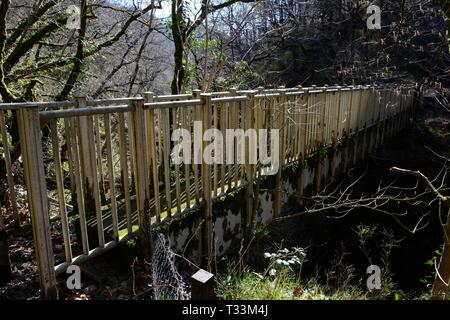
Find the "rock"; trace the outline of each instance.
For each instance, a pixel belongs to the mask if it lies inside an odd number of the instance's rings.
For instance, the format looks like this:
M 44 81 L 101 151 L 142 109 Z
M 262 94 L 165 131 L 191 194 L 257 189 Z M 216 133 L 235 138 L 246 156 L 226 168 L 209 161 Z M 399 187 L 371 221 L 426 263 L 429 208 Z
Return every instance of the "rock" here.
M 88 293 L 95 293 L 93 292 L 97 291 L 97 289 L 96 285 L 94 285 L 92 284 L 85 288 L 85 292 Z

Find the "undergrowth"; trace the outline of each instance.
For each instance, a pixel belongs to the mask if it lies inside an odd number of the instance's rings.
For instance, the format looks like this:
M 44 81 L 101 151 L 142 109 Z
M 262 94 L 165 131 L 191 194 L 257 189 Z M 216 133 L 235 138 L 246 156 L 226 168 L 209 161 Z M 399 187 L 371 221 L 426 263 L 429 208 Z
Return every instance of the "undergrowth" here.
M 359 226 L 355 231 L 358 236 L 361 250 L 369 257 L 367 244 L 375 233 L 382 234 L 382 239 L 378 243 L 380 257 L 384 264 L 380 266 L 381 273 L 380 278 L 381 286 L 377 289 L 368 289 L 367 283 L 370 273 L 365 277 L 358 276 L 353 265 L 346 261 L 347 254 L 343 247 L 331 260 L 330 267 L 326 270 L 317 271 L 313 275 L 306 278 L 302 277 L 302 268 L 304 263 L 311 263 L 307 259 L 307 253 L 305 249 L 297 247 L 280 249 L 273 253 L 265 252 L 264 256 L 266 263 L 264 269 L 259 272 L 253 270 L 247 265 L 243 267 L 234 262 L 228 262 L 227 267 L 218 276 L 216 294 L 219 299 L 232 300 L 398 300 L 415 298 L 408 296 L 398 289 L 392 278 L 389 266 L 390 255 L 393 247 L 397 246 L 399 241 L 395 240 L 391 232 L 384 229 L 377 233 L 377 227 Z

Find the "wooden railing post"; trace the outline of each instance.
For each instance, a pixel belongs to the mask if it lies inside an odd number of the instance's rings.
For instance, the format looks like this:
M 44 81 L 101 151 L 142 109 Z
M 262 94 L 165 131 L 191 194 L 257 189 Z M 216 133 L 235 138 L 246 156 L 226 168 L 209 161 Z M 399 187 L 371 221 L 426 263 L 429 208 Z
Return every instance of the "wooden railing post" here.
M 250 155 L 252 146 L 250 144 L 250 137 L 249 139 L 249 143 L 243 142 L 246 146 L 245 148 L 246 152 L 245 175 L 247 184 L 245 188 L 246 202 L 246 229 L 247 231 L 251 230 L 252 226 L 253 215 L 254 207 L 254 167 L 256 166 L 250 163 Z M 248 99 L 246 107 L 244 111 L 244 131 L 251 129 L 255 124 L 254 118 L 255 110 L 255 91 L 247 95 Z
M 304 179 L 303 174 L 305 167 L 306 150 L 307 146 L 306 144 L 308 115 L 309 109 L 308 100 L 309 93 L 307 89 L 305 89 L 301 97 L 300 116 L 299 131 L 299 139 L 298 137 L 299 145 L 299 165 L 300 171 L 297 178 L 297 182 L 296 191 L 299 204 L 303 206 L 304 186 Z M 299 86 L 299 90 L 303 90 L 301 86 Z
M 151 256 L 151 243 L 150 230 L 151 226 L 150 219 L 150 193 L 149 172 L 146 148 L 146 136 L 144 112 L 144 98 L 140 99 L 134 99 L 132 102 L 134 109 L 131 114 L 133 126 L 132 135 L 133 147 L 132 160 L 134 164 L 135 185 L 136 189 L 137 207 L 139 226 L 139 233 L 142 247 L 142 254 L 144 257 L 149 259 Z
M 200 196 L 199 169 L 199 165 L 195 161 L 191 161 L 192 163 L 192 170 L 194 174 L 194 189 L 195 195 L 194 193 L 195 202 L 198 206 L 200 203 Z M 193 117 L 194 121 L 202 121 L 201 115 L 201 106 L 196 106 L 193 110 Z M 192 90 L 192 98 L 195 99 L 200 99 L 201 90 L 197 89 Z M 194 152 L 192 155 L 192 160 L 194 160 L 195 156 Z M 200 156 L 202 155 L 198 155 L 196 156 Z
M 38 269 L 41 292 L 42 297 L 46 299 L 57 299 L 58 295 L 55 271 L 54 266 L 54 255 L 52 247 L 48 208 L 47 192 L 43 159 L 39 112 L 38 108 L 23 108 L 18 110 L 19 120 L 19 130 L 25 177 L 27 187 L 29 206 L 32 224 L 36 259 Z
M 360 122 L 359 120 L 360 132 L 362 129 L 361 138 L 361 143 L 359 151 L 358 149 L 359 157 L 360 159 L 364 159 L 365 156 L 368 149 L 367 146 L 367 136 L 368 136 L 367 132 L 368 120 L 367 122 L 368 116 L 368 105 L 369 99 L 368 94 L 369 92 L 367 87 L 364 87 L 362 92 L 361 90 L 361 95 L 365 97 L 362 100 L 362 105 L 359 107 L 362 108 L 362 109 L 360 113 Z
M 389 88 L 389 92 L 388 99 L 389 106 L 388 121 L 387 136 L 389 140 L 392 138 L 392 126 L 394 113 L 393 102 L 393 93 L 392 88 Z
M 229 188 L 232 188 L 233 181 L 234 183 L 234 187 L 236 187 L 237 186 L 238 174 L 239 171 L 238 166 L 236 163 L 237 161 L 235 160 L 233 164 L 229 164 L 228 166 L 229 176 L 228 182 L 229 186 Z M 237 102 L 231 102 L 228 109 L 229 117 L 228 129 L 236 129 L 237 127 L 236 118 L 237 110 L 236 112 L 237 106 Z M 230 96 L 233 97 L 237 96 L 237 89 L 233 87 L 229 90 L 230 92 Z M 232 150 L 233 154 L 233 159 L 236 159 L 236 147 Z
M 353 136 L 352 138 L 353 132 L 351 127 L 353 108 L 353 101 L 355 98 L 353 85 L 348 87 L 350 89 L 349 94 L 350 95 L 348 103 L 349 103 L 347 110 L 347 117 L 346 124 L 345 128 L 344 128 L 347 141 L 346 141 L 344 150 L 343 151 L 343 170 L 345 173 L 348 169 L 349 164 L 351 155 L 351 150 L 353 143 Z
M 151 161 L 151 175 L 150 175 L 153 188 L 153 196 L 155 200 L 155 209 L 156 221 L 159 222 L 161 221 L 161 214 L 160 195 L 159 190 L 158 167 L 158 163 L 156 147 L 155 119 L 155 114 L 154 109 L 151 109 L 146 112 L 147 139 L 148 161 Z M 154 96 L 152 92 L 145 92 L 144 95 L 145 102 L 149 103 L 153 102 Z
M 250 220 L 253 227 L 253 222 L 258 211 L 260 206 L 259 194 L 260 194 L 261 173 L 262 167 L 261 162 L 254 167 L 253 174 L 258 176 L 255 182 L 254 190 L 252 190 L 252 205 L 253 203 L 252 214 Z M 259 130 L 262 129 L 267 129 L 267 132 L 270 132 L 268 122 L 264 121 L 265 117 L 264 115 L 265 111 L 263 107 L 264 103 L 263 99 L 259 99 L 259 103 L 253 103 L 254 109 L 255 128 L 258 133 L 258 139 L 261 134 Z M 257 91 L 259 95 L 264 92 L 264 87 L 258 87 Z M 261 146 L 258 147 L 261 148 Z
M 352 162 L 354 166 L 360 158 L 360 147 L 361 149 L 360 142 L 361 139 L 360 134 L 360 129 L 361 107 L 362 97 L 364 92 L 362 88 L 359 86 L 354 88 L 355 92 L 357 92 L 359 97 L 358 102 L 356 106 L 357 109 L 356 114 L 356 122 L 355 120 L 356 127 L 355 127 L 353 140 L 354 142 L 353 154 L 353 158 Z
M 377 124 L 377 129 L 376 148 L 377 148 L 383 144 L 384 121 L 384 119 L 385 109 L 383 105 L 383 89 L 380 87 L 378 87 L 376 92 L 377 98 L 378 117 Z
M 341 110 L 341 92 L 340 88 L 337 84 L 336 87 L 337 91 L 334 92 L 333 107 L 337 109 L 334 114 L 336 115 L 335 122 L 333 126 L 332 135 L 332 152 L 330 164 L 330 177 L 333 182 L 336 175 L 336 165 L 337 147 L 337 143 L 339 136 L 339 129 L 341 118 L 340 120 Z
M 319 129 L 318 134 L 317 140 L 315 142 L 316 146 L 316 152 L 320 154 L 318 154 L 315 172 L 315 188 L 316 194 L 320 192 L 322 184 L 323 168 L 323 161 L 325 144 L 324 142 L 325 136 L 326 120 L 326 100 L 329 93 L 325 87 L 319 97 L 320 105 L 318 108 L 319 111 L 317 127 L 315 127 Z
M 275 191 L 274 202 L 273 219 L 280 217 L 281 211 L 281 196 L 282 192 L 281 191 L 282 185 L 281 181 L 282 175 L 282 171 L 285 164 L 285 128 L 286 106 L 286 93 L 283 86 L 279 90 L 280 95 L 279 100 L 279 105 L 275 107 L 278 112 L 277 126 L 280 131 L 279 134 L 279 169 L 275 177 Z
M 376 129 L 375 106 L 375 89 L 373 85 L 372 85 L 369 90 L 370 90 L 370 99 L 369 106 L 371 114 L 371 120 L 369 132 L 369 137 L 368 152 L 370 155 L 373 151 L 375 146 L 376 133 Z
M 90 215 L 94 213 L 94 209 L 93 211 L 95 201 L 94 198 L 94 174 L 97 174 L 93 170 L 91 161 L 91 157 L 90 153 L 91 149 L 91 141 L 93 144 L 93 136 L 91 140 L 89 136 L 88 123 L 87 116 L 82 116 L 77 118 L 77 127 L 78 129 L 76 133 L 78 137 L 78 147 L 80 156 L 80 160 L 82 181 L 85 190 L 84 199 L 86 206 L 86 214 Z M 77 108 L 86 108 L 86 97 L 81 96 L 76 98 Z
M 203 237 L 204 243 L 203 250 L 206 261 L 206 266 L 208 271 L 211 272 L 213 267 L 213 259 L 214 255 L 213 248 L 214 231 L 213 227 L 212 208 L 211 172 L 211 166 L 205 162 L 203 158 L 203 153 L 208 143 L 202 139 L 201 150 L 201 179 L 203 195 L 204 222 Z M 212 109 L 211 100 L 212 98 L 210 94 L 204 93 L 206 94 L 201 94 L 201 109 L 202 131 L 202 137 L 204 136 L 204 132 L 211 127 L 211 117 Z
M 397 113 L 396 130 L 396 134 L 398 134 L 402 128 L 402 122 L 404 106 L 404 102 L 403 89 L 401 88 L 397 88 L 398 99 L 399 103 L 399 109 Z
M 202 269 L 198 270 L 191 278 L 191 300 L 216 300 L 215 291 L 215 283 L 213 274 Z

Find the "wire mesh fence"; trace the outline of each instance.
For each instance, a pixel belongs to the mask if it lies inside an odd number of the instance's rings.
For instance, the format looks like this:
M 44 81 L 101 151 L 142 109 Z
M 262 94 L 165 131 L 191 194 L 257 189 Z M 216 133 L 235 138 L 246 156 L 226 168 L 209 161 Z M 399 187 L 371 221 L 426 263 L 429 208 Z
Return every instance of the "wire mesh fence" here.
M 152 235 L 152 274 L 154 290 L 153 295 L 154 300 L 190 300 L 190 294 L 188 291 L 187 286 L 182 277 L 177 270 L 175 263 L 175 255 L 167 243 L 166 238 L 163 234 L 154 232 Z

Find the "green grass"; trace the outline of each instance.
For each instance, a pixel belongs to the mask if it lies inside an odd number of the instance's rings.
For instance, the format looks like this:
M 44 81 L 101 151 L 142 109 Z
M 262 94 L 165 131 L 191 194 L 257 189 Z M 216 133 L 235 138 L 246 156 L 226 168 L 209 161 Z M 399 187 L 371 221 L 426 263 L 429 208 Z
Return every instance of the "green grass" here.
M 218 299 L 229 300 L 389 300 L 422 299 L 427 297 L 411 297 L 407 296 L 401 291 L 397 289 L 389 274 L 385 274 L 382 278 L 382 286 L 380 290 L 374 290 L 370 291 L 365 288 L 365 279 L 356 280 L 355 276 L 351 272 L 351 266 L 343 266 L 339 272 L 338 278 L 343 281 L 336 281 L 336 278 L 328 277 L 324 284 L 319 282 L 317 275 L 305 280 L 299 281 L 297 274 L 288 269 L 281 270 L 274 276 L 268 275 L 264 276 L 245 267 L 240 274 L 234 264 L 229 264 L 226 272 L 218 273 L 216 293 Z M 335 269 L 332 273 L 336 275 Z
M 123 230 L 119 230 L 118 234 L 119 238 L 119 240 L 126 236 L 128 234 L 128 230 L 126 229 L 121 229 Z M 133 233 L 139 230 L 139 226 L 137 225 L 132 225 L 132 233 Z
M 263 276 L 248 269 L 244 270 L 241 275 L 237 274 L 233 267 L 229 267 L 228 272 L 219 275 L 216 292 L 218 299 L 231 300 L 356 300 L 367 299 L 370 297 L 356 286 L 349 286 L 330 293 L 330 290 L 324 286 L 319 285 L 314 279 L 309 281 L 305 284 L 300 284 L 292 273 L 287 271 L 279 273 L 277 276 Z

